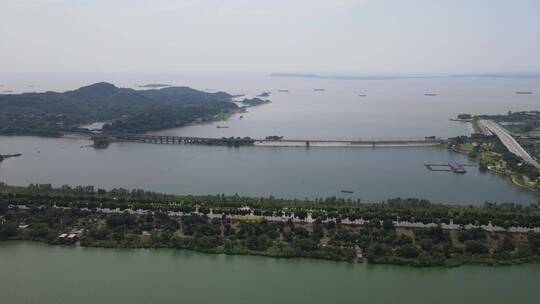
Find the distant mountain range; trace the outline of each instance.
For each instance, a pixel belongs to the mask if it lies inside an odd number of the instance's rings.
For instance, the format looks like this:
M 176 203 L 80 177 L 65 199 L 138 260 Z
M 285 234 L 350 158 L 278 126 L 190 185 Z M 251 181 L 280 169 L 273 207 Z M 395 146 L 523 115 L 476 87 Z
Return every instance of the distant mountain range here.
M 540 73 L 493 73 L 459 74 L 437 75 L 397 75 L 326 75 L 314 74 L 292 73 L 273 73 L 268 76 L 275 77 L 307 78 L 318 79 L 350 80 L 384 80 L 399 79 L 432 78 L 464 78 L 468 77 L 473 78 L 508 78 L 531 79 L 540 79 Z
M 25 134 L 54 136 L 66 131 L 76 131 L 81 130 L 79 126 L 95 122 L 108 122 L 103 128 L 110 131 L 136 133 L 182 126 L 197 120 L 207 120 L 222 112 L 231 112 L 239 107 L 232 102 L 232 96 L 223 92 L 211 93 L 200 91 L 187 87 L 168 87 L 159 89 L 143 90 L 137 90 L 126 88 L 119 88 L 109 83 L 102 82 L 83 87 L 76 90 L 61 93 L 55 92 L 12 94 L 0 95 L 0 134 Z

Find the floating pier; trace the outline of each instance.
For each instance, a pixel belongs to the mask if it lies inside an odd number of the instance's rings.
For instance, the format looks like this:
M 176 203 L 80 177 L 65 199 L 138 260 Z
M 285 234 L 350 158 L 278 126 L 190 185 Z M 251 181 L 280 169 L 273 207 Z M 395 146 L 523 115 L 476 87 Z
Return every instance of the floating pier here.
M 445 164 L 431 164 L 433 163 L 424 164 L 427 169 L 431 171 L 453 172 L 455 173 L 462 174 L 466 173 L 466 172 L 465 166 L 474 166 L 476 165 L 472 165 L 460 164 L 454 161 L 450 161 L 449 163 Z

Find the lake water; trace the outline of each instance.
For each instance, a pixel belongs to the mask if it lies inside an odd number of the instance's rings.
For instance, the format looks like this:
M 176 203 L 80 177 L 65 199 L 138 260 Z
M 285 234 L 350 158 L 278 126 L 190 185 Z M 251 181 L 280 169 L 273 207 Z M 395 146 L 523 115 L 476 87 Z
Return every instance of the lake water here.
M 442 172 L 431 172 L 424 167 L 424 163 L 446 163 L 450 160 L 467 163 L 463 156 L 435 148 L 384 148 L 379 149 L 327 148 L 288 148 L 244 147 L 240 148 L 154 145 L 130 143 L 115 143 L 105 150 L 82 148 L 90 142 L 71 139 L 49 139 L 29 137 L 0 137 L 0 153 L 23 153 L 23 157 L 5 160 L 0 166 L 0 180 L 15 185 L 38 183 L 94 185 L 109 189 L 114 187 L 137 188 L 176 194 L 216 194 L 221 193 L 294 198 L 339 196 L 375 201 L 393 197 L 419 197 L 441 202 L 464 204 L 479 204 L 485 201 L 529 203 L 538 201 L 537 195 L 516 189 L 503 179 L 493 174 L 480 172 L 471 166 L 465 175 Z M 156 132 L 160 134 L 215 137 L 230 136 L 263 137 L 277 134 L 289 138 L 332 139 L 365 139 L 422 138 L 431 134 L 442 138 L 469 133 L 469 125 L 448 121 L 459 113 L 504 113 L 508 111 L 539 109 L 538 95 L 516 95 L 516 91 L 540 92 L 540 81 L 536 79 L 485 79 L 463 78 L 375 80 L 331 80 L 271 77 L 263 75 L 79 75 L 70 77 L 54 75 L 7 76 L 0 74 L 6 89 L 17 91 L 67 90 L 98 81 L 109 81 L 123 87 L 136 87 L 140 84 L 156 82 L 190 86 L 207 91 L 223 91 L 251 96 L 270 90 L 272 103 L 249 109 L 249 113 L 235 115 L 225 122 L 218 122 Z M 353 194 L 343 194 L 340 190 L 353 190 Z M 437 93 L 427 98 L 423 93 Z M 230 128 L 215 128 L 219 124 Z M 314 88 L 325 88 L 322 92 Z
M 420 269 L 392 266 L 375 266 L 302 259 L 281 259 L 247 256 L 210 255 L 178 250 L 125 250 L 53 246 L 41 244 L 21 242 L 0 242 L 0 286 L 2 303 L 40 303 L 44 304 L 85 303 L 287 303 L 398 303 L 403 304 L 434 303 L 447 304 L 462 303 L 492 304 L 501 303 L 537 303 L 537 286 L 540 279 L 540 264 L 497 268 L 466 266 L 452 269 L 440 268 Z
M 209 255 L 177 250 L 125 250 L 53 246 L 21 242 L 1 242 L 0 247 L 0 287 L 2 303 L 154 303 L 173 302 L 194 303 L 395 303 L 537 303 L 540 264 L 497 268 L 465 266 L 453 269 L 438 268 L 422 269 L 377 265 L 373 266 L 300 259 L 287 260 L 247 256 Z M 375 201 L 398 196 L 427 198 L 434 201 L 461 204 L 480 204 L 486 201 L 529 203 L 536 202 L 539 196 L 515 188 L 499 176 L 469 167 L 466 175 L 427 171 L 425 163 L 469 162 L 461 155 L 435 148 L 322 148 L 220 147 L 115 143 L 103 151 L 85 147 L 91 143 L 83 140 L 0 136 L 0 154 L 23 153 L 21 157 L 8 159 L 0 164 L 0 181 L 15 185 L 38 183 L 93 185 L 109 189 L 114 187 L 135 188 L 178 194 L 235 194 L 297 198 L 339 196 Z M 272 103 L 251 109 L 240 118 L 236 114 L 228 121 L 157 132 L 161 134 L 217 137 L 282 135 L 288 138 L 335 139 L 367 139 L 422 138 L 429 135 L 444 137 L 468 134 L 468 125 L 448 121 L 459 113 L 504 113 L 510 110 L 539 110 L 539 80 L 485 79 L 420 79 L 373 81 L 354 81 L 275 78 L 259 75 L 46 75 L 0 75 L 5 90 L 24 91 L 66 90 L 99 81 L 109 81 L 124 87 L 135 87 L 140 84 L 160 82 L 253 96 L 264 91 L 272 91 Z M 534 95 L 516 95 L 514 91 L 534 91 Z M 230 126 L 226 129 L 216 129 L 217 124 Z M 325 92 L 314 92 L 313 88 L 325 88 Z M 343 189 L 355 191 L 351 194 L 340 193 Z M 278 89 L 288 89 L 289 93 L 279 93 Z M 423 93 L 437 93 L 427 98 Z
M 246 94 L 249 98 L 267 90 L 271 92 L 270 99 L 272 103 L 249 109 L 249 113 L 233 116 L 229 121 L 156 132 L 162 134 L 214 137 L 231 136 L 249 136 L 259 138 L 271 135 L 278 135 L 289 138 L 338 139 L 373 139 L 422 138 L 433 135 L 442 138 L 469 133 L 468 125 L 449 121 L 459 113 L 488 114 L 505 113 L 509 110 L 540 110 L 540 79 L 443 78 L 379 80 L 337 80 L 269 77 L 264 74 L 191 74 L 131 75 L 111 74 L 63 75 L 36 74 L 30 75 L 0 74 L 0 83 L 4 83 L 4 89 L 19 92 L 29 91 L 68 90 L 100 81 L 112 82 L 118 86 L 137 88 L 139 84 L 154 83 L 166 83 L 179 86 L 187 86 L 212 92 L 223 91 L 233 94 Z M 533 95 L 518 95 L 515 91 L 532 91 Z M 436 93 L 438 96 L 426 97 L 424 93 Z M 217 124 L 230 127 L 220 129 L 216 128 Z M 325 88 L 323 92 L 314 91 L 315 88 Z M 289 92 L 277 92 L 286 88 Z M 366 97 L 359 96 L 366 93 Z
M 462 163 L 469 163 L 465 157 L 447 150 L 430 147 L 417 148 L 308 148 L 250 147 L 233 148 L 210 146 L 145 144 L 139 143 L 112 143 L 108 149 L 96 150 L 86 146 L 90 143 L 86 140 L 27 137 L 0 137 L 0 154 L 22 153 L 21 157 L 8 159 L 0 164 L 0 180 L 13 185 L 27 185 L 31 183 L 51 183 L 57 186 L 65 184 L 76 185 L 93 185 L 109 189 L 114 187 L 137 188 L 167 193 L 184 194 L 239 194 L 253 196 L 273 196 L 299 199 L 334 196 L 360 199 L 371 202 L 396 197 L 420 197 L 439 202 L 462 204 L 480 204 L 485 201 L 529 203 L 536 202 L 539 198 L 531 193 L 517 189 L 502 178 L 492 173 L 481 173 L 476 167 L 467 167 L 468 172 L 464 174 L 430 171 L 425 168 L 424 163 L 447 163 L 452 160 Z M 341 193 L 341 190 L 353 190 L 353 194 Z
M 234 116 L 229 121 L 156 132 L 160 134 L 210 137 L 233 136 L 250 136 L 256 138 L 263 138 L 270 135 L 279 135 L 288 138 L 331 139 L 397 139 L 401 138 L 422 139 L 426 136 L 435 136 L 443 138 L 470 133 L 469 125 L 448 121 L 461 113 L 483 114 L 488 113 L 505 113 L 509 110 L 539 109 L 540 100 L 537 95 L 518 95 L 514 92 L 524 87 L 540 93 L 540 80 L 450 79 L 407 79 L 376 81 L 372 80 L 333 80 L 263 77 L 250 80 L 260 85 L 256 86 L 248 82 L 245 88 L 230 85 L 224 85 L 223 89 L 253 96 L 265 90 L 271 91 L 271 104 L 249 109 L 249 113 Z M 427 92 L 436 92 L 437 96 L 423 96 Z M 227 128 L 216 129 L 217 124 L 229 126 Z M 313 90 L 315 88 L 326 88 L 323 92 Z M 289 89 L 289 92 L 279 92 L 279 89 Z M 366 93 L 366 97 L 359 96 Z

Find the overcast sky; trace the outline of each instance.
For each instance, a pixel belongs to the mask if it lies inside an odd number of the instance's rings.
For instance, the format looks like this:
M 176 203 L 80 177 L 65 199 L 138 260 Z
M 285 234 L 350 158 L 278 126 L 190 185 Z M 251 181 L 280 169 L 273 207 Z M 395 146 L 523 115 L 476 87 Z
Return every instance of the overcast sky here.
M 11 0 L 0 0 L 0 72 L 125 72 L 160 73 L 199 71 L 327 72 L 332 73 L 444 73 L 479 72 L 515 72 L 540 71 L 540 0 L 260 0 Z

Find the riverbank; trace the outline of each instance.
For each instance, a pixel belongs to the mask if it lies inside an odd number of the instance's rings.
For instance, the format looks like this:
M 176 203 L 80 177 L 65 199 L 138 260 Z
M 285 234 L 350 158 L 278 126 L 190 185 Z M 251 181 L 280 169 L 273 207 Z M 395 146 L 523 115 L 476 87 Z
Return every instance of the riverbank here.
M 312 258 L 351 262 L 358 259 L 356 248 L 362 249 L 368 262 L 376 264 L 394 264 L 420 267 L 441 266 L 453 267 L 466 264 L 491 265 L 511 265 L 538 261 L 540 253 L 540 210 L 536 205 L 526 208 L 516 205 L 503 205 L 489 204 L 484 207 L 463 207 L 432 204 L 426 201 L 414 199 L 393 199 L 381 204 L 361 204 L 340 200 L 329 200 L 318 202 L 277 200 L 273 198 L 258 198 L 215 196 L 171 196 L 138 190 L 133 192 L 95 190 L 91 187 L 83 187 L 54 189 L 47 185 L 34 185 L 24 188 L 3 185 L 0 189 L 0 240 L 27 240 L 58 244 L 70 244 L 79 239 L 82 246 L 116 248 L 173 248 L 233 255 L 260 255 L 283 258 Z
M 480 170 L 489 171 L 501 176 L 515 187 L 540 194 L 540 186 L 539 182 L 540 172 L 535 168 L 507 150 L 499 140 L 493 136 L 487 136 L 467 137 L 466 136 L 454 138 L 449 140 L 449 147 L 457 153 L 463 154 L 472 160 L 478 161 Z

